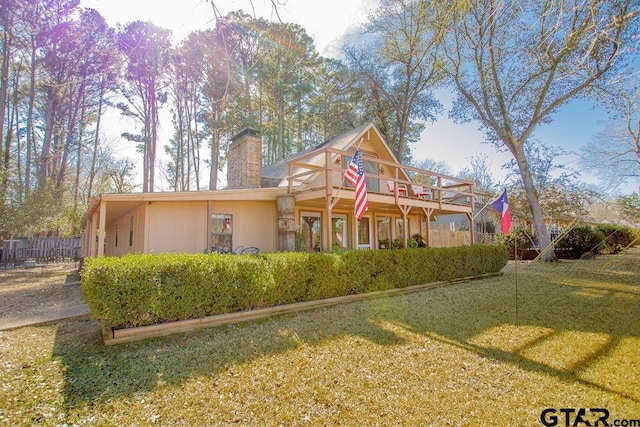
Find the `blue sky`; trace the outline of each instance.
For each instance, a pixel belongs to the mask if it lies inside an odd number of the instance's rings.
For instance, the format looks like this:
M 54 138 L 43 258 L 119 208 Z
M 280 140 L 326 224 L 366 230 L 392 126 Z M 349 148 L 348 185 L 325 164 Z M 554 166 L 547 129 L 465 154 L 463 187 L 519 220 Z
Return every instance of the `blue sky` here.
M 486 143 L 484 135 L 479 129 L 477 121 L 464 124 L 454 124 L 447 116 L 447 111 L 440 115 L 435 123 L 428 123 L 420 141 L 413 146 L 413 154 L 415 159 L 431 158 L 440 161 L 444 161 L 452 167 L 454 173 L 468 166 L 468 158 L 481 153 L 487 154 L 491 160 L 493 176 L 499 181 L 504 180 L 505 172 L 500 167 L 512 158 L 510 153 L 503 151 L 498 151 L 494 145 Z M 580 171 L 580 167 L 577 163 L 577 155 L 572 153 L 578 153 L 581 147 L 590 141 L 602 128 L 607 118 L 606 114 L 602 109 L 594 108 L 591 103 L 580 101 L 573 101 L 555 114 L 552 123 L 539 125 L 533 136 L 549 146 L 561 146 L 569 155 L 557 160 L 573 169 L 581 172 L 581 177 L 585 182 L 596 183 L 595 177 L 585 170 Z M 638 188 L 631 183 L 630 188 Z
M 300 24 L 314 40 L 318 51 L 325 56 L 339 56 L 339 45 L 343 35 L 351 31 L 367 19 L 368 15 L 378 5 L 378 0 L 326 0 L 320 1 L 298 0 L 288 0 L 277 9 L 283 22 L 294 22 Z M 110 25 L 125 24 L 134 20 L 148 20 L 172 30 L 177 41 L 191 32 L 211 27 L 213 20 L 211 0 L 189 0 L 160 2 L 156 0 L 82 0 L 81 6 L 95 8 L 106 18 Z M 511 158 L 509 153 L 497 151 L 493 145 L 482 143 L 484 136 L 478 129 L 478 123 L 452 124 L 445 111 L 435 123 L 428 123 L 420 141 L 413 146 L 413 157 L 417 160 L 428 158 L 446 162 L 455 173 L 468 166 L 468 158 L 480 153 L 486 153 L 492 160 L 492 173 L 499 182 L 506 176 L 500 166 Z M 566 106 L 553 116 L 554 122 L 548 125 L 540 125 L 534 135 L 547 145 L 561 146 L 567 151 L 577 151 L 588 142 L 602 129 L 606 114 L 600 109 L 593 109 L 589 103 L 576 101 Z M 223 15 L 233 10 L 241 9 L 251 14 L 268 19 L 278 20 L 271 7 L 271 0 L 214 0 Z M 638 181 L 628 183 L 621 191 L 626 194 L 638 189 Z M 561 160 L 577 168 L 576 155 Z M 596 183 L 587 171 L 582 171 L 582 181 Z M 447 101 L 441 100 L 446 107 Z M 279 4 L 283 0 L 274 0 Z M 136 158 L 135 152 L 130 156 Z M 114 116 L 113 121 L 119 120 Z

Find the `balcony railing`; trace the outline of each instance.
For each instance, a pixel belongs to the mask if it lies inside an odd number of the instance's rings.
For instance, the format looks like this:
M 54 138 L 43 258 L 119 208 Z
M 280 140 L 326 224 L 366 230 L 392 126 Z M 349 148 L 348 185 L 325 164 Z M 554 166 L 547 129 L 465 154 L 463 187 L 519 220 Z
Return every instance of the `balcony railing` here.
M 422 169 L 385 160 L 362 153 L 368 193 L 394 196 L 396 204 L 407 203 L 411 200 L 423 201 L 427 204 L 437 204 L 441 208 L 445 205 L 467 206 L 470 210 L 473 205 L 473 182 Z M 344 182 L 343 175 L 353 153 L 329 147 L 300 156 L 289 162 L 288 189 L 290 194 L 302 192 L 317 192 L 323 189 L 326 195 L 331 195 L 336 188 L 352 188 Z

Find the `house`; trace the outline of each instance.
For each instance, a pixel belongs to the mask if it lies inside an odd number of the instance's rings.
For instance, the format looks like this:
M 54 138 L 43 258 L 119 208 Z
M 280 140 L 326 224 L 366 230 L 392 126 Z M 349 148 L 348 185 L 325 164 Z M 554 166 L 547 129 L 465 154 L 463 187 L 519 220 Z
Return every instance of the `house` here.
M 431 218 L 444 214 L 462 214 L 471 219 L 474 196 L 472 182 L 400 164 L 375 126 L 366 124 L 291 157 L 263 167 L 261 163 L 261 138 L 258 130 L 246 128 L 233 137 L 229 148 L 227 189 L 214 191 L 113 194 L 103 194 L 92 199 L 84 225 L 83 256 L 121 256 L 128 253 L 192 252 L 197 253 L 220 247 L 230 250 L 240 247 L 257 247 L 263 252 L 301 250 L 330 251 L 335 248 L 348 249 L 387 249 L 394 242 L 405 246 L 412 235 L 419 234 L 429 243 Z M 357 146 L 361 149 L 367 186 L 368 210 L 359 221 L 354 215 L 355 188 L 344 181 L 343 175 Z M 469 243 L 474 244 L 473 230 L 469 230 Z

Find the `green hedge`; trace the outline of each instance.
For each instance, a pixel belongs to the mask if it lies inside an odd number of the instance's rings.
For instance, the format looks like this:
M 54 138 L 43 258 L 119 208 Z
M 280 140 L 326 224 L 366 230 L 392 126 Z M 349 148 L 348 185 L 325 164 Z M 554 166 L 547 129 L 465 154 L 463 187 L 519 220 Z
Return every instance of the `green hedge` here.
M 579 225 L 570 230 L 567 235 L 555 243 L 555 253 L 559 258 L 572 259 L 578 259 L 585 256 L 592 256 L 600 254 L 616 254 L 634 243 L 640 245 L 640 233 L 636 230 L 623 226 L 608 224 L 601 224 L 594 228 L 588 225 Z M 525 228 L 521 227 L 512 230 L 508 235 L 501 235 L 500 242 L 508 248 L 510 259 L 514 259 L 516 242 L 519 259 L 533 259 L 539 254 L 538 250 L 534 250 L 534 241 L 537 241 L 537 236 L 533 235 Z
M 603 242 L 603 237 L 602 233 L 595 230 L 591 227 L 587 225 L 583 225 L 575 227 L 568 232 L 566 236 L 558 241 L 555 247 L 555 251 L 558 258 L 571 259 L 578 259 L 584 257 L 588 257 L 596 255 L 601 252 L 601 246 Z
M 427 248 L 378 251 L 348 251 L 341 253 L 305 253 L 293 252 L 243 256 L 216 254 L 138 254 L 121 257 L 86 258 L 82 271 L 82 288 L 93 317 L 100 320 L 108 328 L 132 327 L 292 303 L 403 287 L 500 271 L 507 264 L 508 252 L 504 246 L 478 246 L 450 248 Z
M 614 254 L 618 253 L 633 243 L 637 238 L 636 233 L 632 228 L 610 224 L 601 224 L 596 227 L 596 231 L 602 234 L 604 240 L 601 252 L 607 254 Z

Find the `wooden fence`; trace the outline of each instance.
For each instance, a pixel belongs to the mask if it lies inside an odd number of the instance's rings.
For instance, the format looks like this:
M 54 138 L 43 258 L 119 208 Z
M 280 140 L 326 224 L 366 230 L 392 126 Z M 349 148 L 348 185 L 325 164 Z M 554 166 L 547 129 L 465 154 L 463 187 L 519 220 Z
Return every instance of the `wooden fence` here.
M 446 247 L 465 246 L 470 244 L 470 234 L 469 230 L 451 230 L 447 227 L 436 227 L 431 230 L 430 243 L 432 247 Z M 488 233 L 476 232 L 474 238 L 474 243 L 492 245 L 497 244 L 496 235 L 493 233 Z
M 54 262 L 75 261 L 79 260 L 81 252 L 81 236 L 64 238 L 54 237 L 37 238 L 31 239 L 24 238 L 3 240 L 0 249 L 0 263 L 5 264 L 21 264 L 27 261 L 35 261 L 39 263 L 46 262 Z

